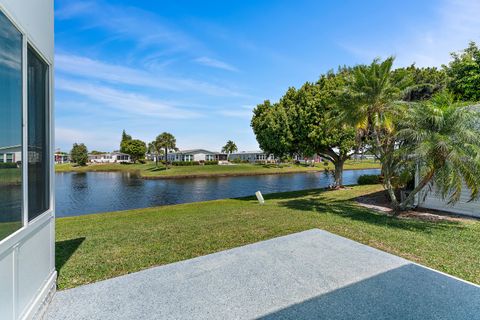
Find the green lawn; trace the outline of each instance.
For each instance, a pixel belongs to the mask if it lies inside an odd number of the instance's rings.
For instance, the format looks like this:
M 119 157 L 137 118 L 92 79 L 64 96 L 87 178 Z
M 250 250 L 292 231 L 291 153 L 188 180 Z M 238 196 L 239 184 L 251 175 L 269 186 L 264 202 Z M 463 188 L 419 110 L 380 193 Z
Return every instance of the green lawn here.
M 11 168 L 7 169 L 0 169 L 0 186 L 5 185 L 20 184 L 22 180 L 21 169 L 19 168 Z
M 167 178 L 172 177 L 208 176 L 241 175 L 271 174 L 303 172 L 324 170 L 326 168 L 333 169 L 332 165 L 325 166 L 321 163 L 314 166 L 287 164 L 278 165 L 246 164 L 239 164 L 227 166 L 221 165 L 189 166 L 179 167 L 171 166 L 168 170 L 163 166 L 156 167 L 154 163 L 148 163 L 146 164 L 98 164 L 81 167 L 73 166 L 70 164 L 64 164 L 56 165 L 56 172 L 65 172 L 72 171 L 76 172 L 99 171 L 135 171 L 148 178 L 161 177 Z M 345 169 L 360 169 L 379 168 L 379 163 L 372 160 L 355 161 L 351 160 L 345 164 Z
M 480 283 L 480 222 L 468 221 L 429 222 L 413 219 L 398 219 L 376 213 L 358 205 L 351 200 L 355 197 L 380 191 L 380 186 L 357 186 L 352 189 L 326 192 L 316 190 L 267 195 L 265 205 L 261 206 L 253 199 L 231 199 L 91 215 L 78 217 L 58 218 L 56 222 L 57 230 L 56 261 L 59 272 L 58 285 L 60 290 L 141 270 L 152 266 L 166 264 L 312 228 L 320 228 L 395 254 L 476 283 Z

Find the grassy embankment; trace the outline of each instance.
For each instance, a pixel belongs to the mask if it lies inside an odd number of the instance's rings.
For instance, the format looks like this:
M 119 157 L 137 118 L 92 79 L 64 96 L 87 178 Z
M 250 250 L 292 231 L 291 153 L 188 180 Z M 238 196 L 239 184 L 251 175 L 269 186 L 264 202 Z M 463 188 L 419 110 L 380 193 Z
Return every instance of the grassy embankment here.
M 261 206 L 252 198 L 222 200 L 151 208 L 57 219 L 56 263 L 59 274 L 58 283 L 60 290 L 141 270 L 146 268 L 191 258 L 267 239 L 314 228 L 320 228 L 420 263 L 473 282 L 480 283 L 480 222 L 470 221 L 450 221 L 430 222 L 409 218 L 398 219 L 375 212 L 358 205 L 353 199 L 358 196 L 378 192 L 382 188 L 374 186 L 357 186 L 347 190 L 331 191 L 312 190 L 269 195 L 265 205 Z
M 267 165 L 257 164 L 216 165 L 194 166 L 171 166 L 168 170 L 162 165 L 156 167 L 154 163 L 148 163 L 146 164 L 95 164 L 82 167 L 65 164 L 56 165 L 56 172 L 108 172 L 115 171 L 138 172 L 142 177 L 149 178 L 178 178 L 218 176 L 231 176 L 252 175 L 275 174 L 305 172 L 323 171 L 326 168 L 332 171 L 333 167 L 330 163 L 327 167 L 321 163 L 314 166 L 287 164 L 283 164 L 279 166 L 271 164 Z M 379 168 L 379 163 L 372 160 L 355 161 L 351 160 L 345 164 L 345 170 Z

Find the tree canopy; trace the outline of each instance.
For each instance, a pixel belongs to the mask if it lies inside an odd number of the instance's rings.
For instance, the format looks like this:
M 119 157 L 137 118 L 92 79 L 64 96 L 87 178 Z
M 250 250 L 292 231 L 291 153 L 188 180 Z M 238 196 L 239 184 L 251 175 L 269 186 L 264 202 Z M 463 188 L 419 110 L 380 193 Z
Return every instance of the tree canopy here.
M 124 153 L 129 154 L 133 162 L 135 163 L 139 160 L 144 158 L 147 150 L 147 146 L 146 146 L 145 142 L 142 141 L 137 139 L 130 139 L 132 140 L 128 140 L 124 141 L 122 145 Z
M 455 96 L 455 98 L 464 101 L 480 101 L 480 50 L 475 42 L 470 42 L 469 46 L 459 53 L 452 53 L 451 55 L 453 60 L 446 66 L 444 67 L 449 78 L 448 81 L 448 87 Z
M 81 166 L 85 166 L 87 164 L 88 160 L 88 150 L 86 146 L 82 143 L 74 143 L 72 149 L 70 153 L 71 158 L 73 162 Z
M 223 146 L 221 151 L 228 154 L 229 155 L 234 152 L 238 151 L 238 149 L 236 145 L 232 140 L 228 140 L 226 144 Z

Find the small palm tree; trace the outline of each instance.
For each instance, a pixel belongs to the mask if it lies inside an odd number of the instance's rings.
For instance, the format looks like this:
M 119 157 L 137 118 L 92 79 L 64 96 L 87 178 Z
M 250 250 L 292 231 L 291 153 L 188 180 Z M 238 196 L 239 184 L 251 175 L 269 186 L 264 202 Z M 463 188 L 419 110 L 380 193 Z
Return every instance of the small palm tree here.
M 148 152 L 154 155 L 155 157 L 155 162 L 157 168 L 158 166 L 158 161 L 161 154 L 163 154 L 163 151 L 161 146 L 159 145 L 157 140 L 153 141 L 148 144 Z
M 480 195 L 480 109 L 466 106 L 454 102 L 452 95 L 444 92 L 435 96 L 429 101 L 412 106 L 409 113 L 400 122 L 397 136 L 402 145 L 399 150 L 418 166 L 420 178 L 418 184 L 406 199 L 398 206 L 403 210 L 425 186 L 435 184 L 435 190 L 444 198 L 448 198 L 448 203 L 454 203 L 459 200 L 464 184 L 470 191 L 470 200 L 478 199 Z
M 166 132 L 164 132 L 158 136 L 157 137 L 155 141 L 156 146 L 160 149 L 163 149 L 164 151 L 166 166 L 168 169 L 168 152 L 174 150 L 172 151 L 177 151 L 178 149 L 176 146 L 176 140 L 174 136 L 170 133 Z
M 224 153 L 227 153 L 227 161 L 229 158 L 230 154 L 235 152 L 239 150 L 238 149 L 236 145 L 232 140 L 228 140 L 225 146 L 223 146 L 221 151 Z

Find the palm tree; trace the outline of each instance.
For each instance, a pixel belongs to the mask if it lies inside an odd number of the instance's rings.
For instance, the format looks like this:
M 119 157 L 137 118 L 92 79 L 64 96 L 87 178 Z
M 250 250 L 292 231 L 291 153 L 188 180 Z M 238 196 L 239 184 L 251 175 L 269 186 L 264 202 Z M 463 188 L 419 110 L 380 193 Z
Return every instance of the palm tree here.
M 234 152 L 238 151 L 238 149 L 236 145 L 232 140 L 228 140 L 225 146 L 223 146 L 221 151 L 224 153 L 227 153 L 227 161 L 228 159 L 230 154 Z
M 394 153 L 396 145 L 395 134 L 395 119 L 400 118 L 406 107 L 401 105 L 396 101 L 400 96 L 400 91 L 393 81 L 392 72 L 394 57 L 390 57 L 383 61 L 376 59 L 369 65 L 360 65 L 352 69 L 352 75 L 348 80 L 347 91 L 340 97 L 344 106 L 343 115 L 343 120 L 355 126 L 357 130 L 357 139 L 371 147 L 372 151 L 382 164 L 383 184 L 388 193 L 394 207 L 399 206 L 396 198 L 392 181 L 397 163 L 394 157 Z
M 148 144 L 148 152 L 155 155 L 155 162 L 157 168 L 158 166 L 158 161 L 161 154 L 163 154 L 163 151 L 161 145 L 160 147 L 157 140 L 153 141 Z
M 466 106 L 454 102 L 452 95 L 447 93 L 442 93 L 436 95 L 429 101 L 412 106 L 409 113 L 400 121 L 397 136 L 402 145 L 399 151 L 409 158 L 411 162 L 418 166 L 419 178 L 419 183 L 404 201 L 399 204 L 400 211 L 404 209 L 424 187 L 433 183 L 437 192 L 444 198 L 448 198 L 448 203 L 454 203 L 459 200 L 464 184 L 470 189 L 470 200 L 478 199 L 480 195 L 480 141 L 478 137 L 480 132 L 480 109 Z
M 162 134 L 158 135 L 155 141 L 155 143 L 159 149 L 163 149 L 164 151 L 166 166 L 168 169 L 168 152 L 174 150 L 172 151 L 177 151 L 178 149 L 176 146 L 176 140 L 174 136 L 170 133 L 164 132 Z

